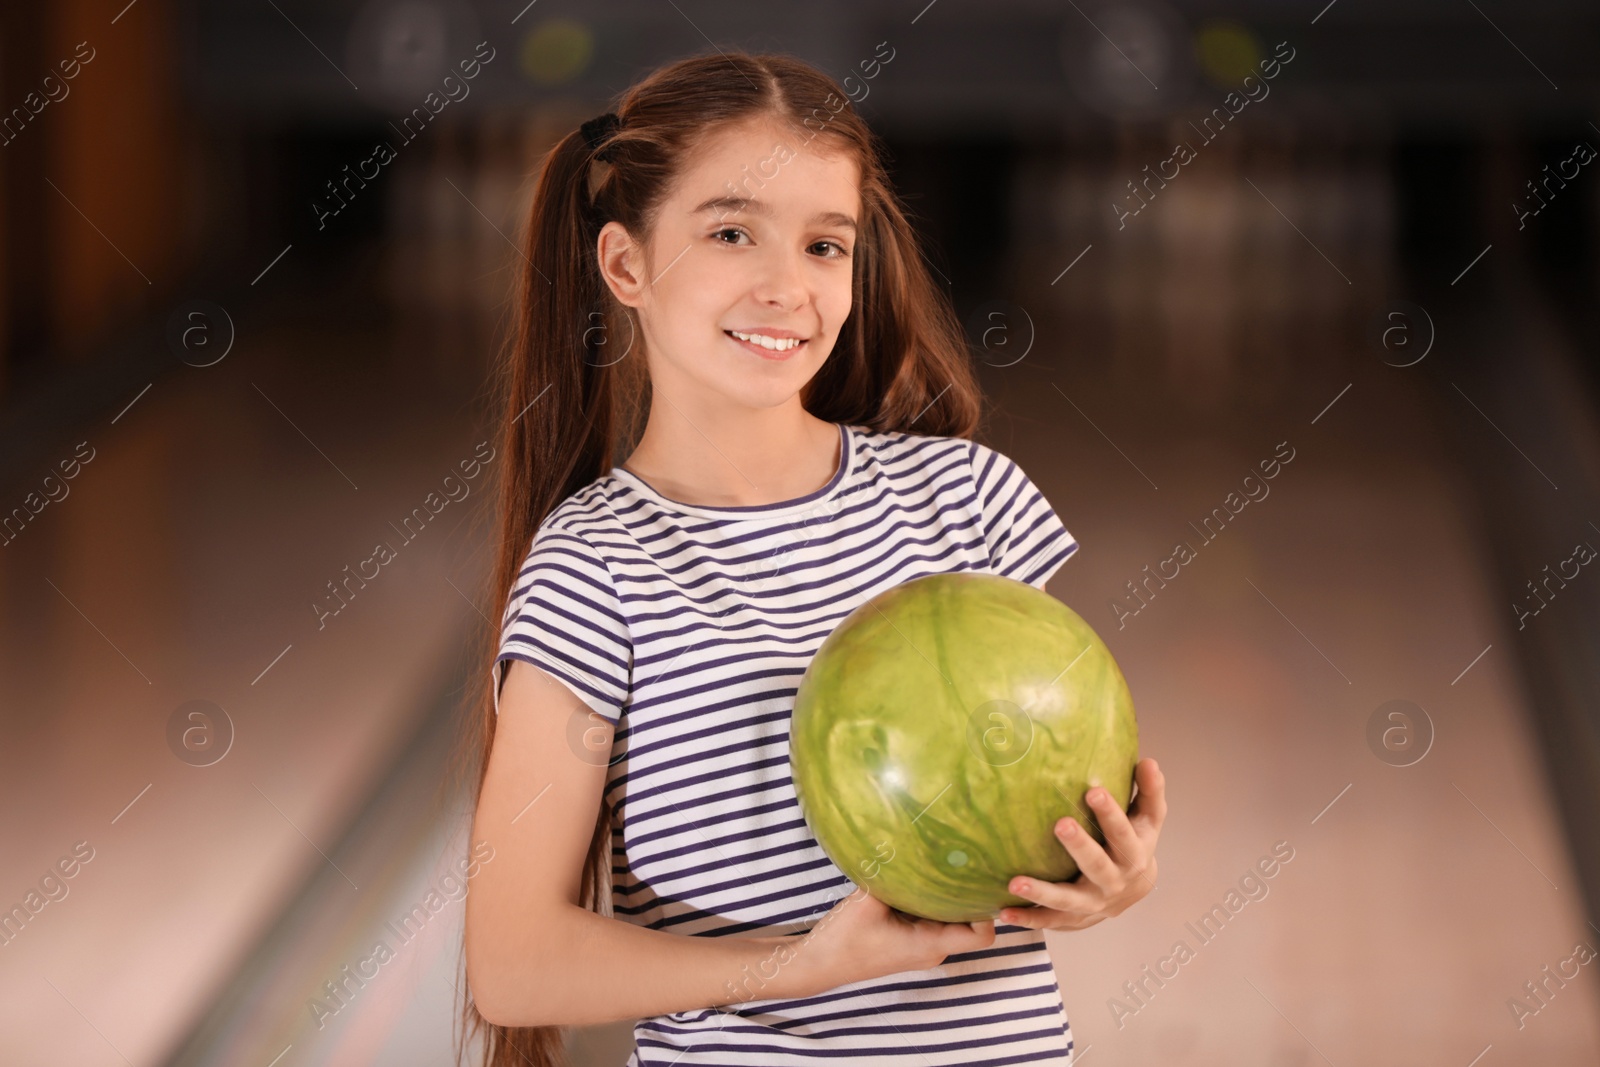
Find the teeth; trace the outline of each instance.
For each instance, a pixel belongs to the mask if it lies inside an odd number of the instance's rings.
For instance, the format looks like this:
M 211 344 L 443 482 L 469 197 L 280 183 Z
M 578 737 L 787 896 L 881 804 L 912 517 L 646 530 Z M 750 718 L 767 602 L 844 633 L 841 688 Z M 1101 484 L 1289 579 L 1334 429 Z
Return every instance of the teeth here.
M 794 348 L 800 343 L 801 339 L 793 338 L 779 339 L 757 334 L 746 334 L 735 331 L 727 331 L 734 337 L 752 343 L 758 344 L 766 348 L 777 351 L 784 351 Z

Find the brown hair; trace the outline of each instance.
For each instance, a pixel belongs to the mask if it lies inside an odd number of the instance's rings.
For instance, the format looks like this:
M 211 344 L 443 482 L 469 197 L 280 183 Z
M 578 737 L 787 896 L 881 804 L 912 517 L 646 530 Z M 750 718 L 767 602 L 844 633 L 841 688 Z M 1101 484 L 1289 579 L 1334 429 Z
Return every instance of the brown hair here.
M 636 334 L 630 310 L 613 299 L 598 270 L 597 241 L 601 225 L 614 219 L 637 239 L 648 240 L 657 213 L 685 159 L 706 137 L 732 124 L 763 117 L 777 121 L 830 155 L 843 152 L 859 163 L 862 216 L 853 254 L 852 307 L 832 351 L 800 395 L 807 412 L 826 421 L 938 436 L 971 437 L 981 419 L 982 398 L 955 312 L 928 273 L 914 232 L 892 190 L 880 143 L 833 78 L 795 57 L 769 53 L 720 52 L 670 62 L 627 90 L 616 110 L 621 127 L 592 149 L 578 129 L 567 134 L 544 156 L 523 236 L 513 315 L 497 378 L 501 416 L 497 541 L 487 600 L 503 612 L 535 533 L 548 514 L 569 495 L 602 476 L 636 444 L 648 411 L 649 381 L 644 359 L 625 351 Z M 485 1021 L 468 998 L 461 1008 L 462 1029 L 483 1034 L 486 1067 L 554 1067 L 565 1063 L 565 1027 L 503 1027 Z M 462 741 L 467 778 L 479 796 L 496 730 L 491 671 L 478 672 L 479 687 Z M 603 798 L 581 879 L 580 906 L 610 914 L 610 806 Z M 483 629 L 482 663 L 493 664 L 501 634 L 496 623 Z

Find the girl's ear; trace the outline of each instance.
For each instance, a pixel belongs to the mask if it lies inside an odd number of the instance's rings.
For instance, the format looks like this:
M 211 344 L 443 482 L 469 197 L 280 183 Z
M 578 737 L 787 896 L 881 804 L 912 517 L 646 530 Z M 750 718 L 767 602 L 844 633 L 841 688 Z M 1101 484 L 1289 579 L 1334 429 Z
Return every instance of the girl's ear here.
M 644 301 L 644 291 L 650 284 L 643 249 L 617 221 L 608 221 L 600 232 L 597 243 L 598 266 L 603 279 L 619 302 L 628 307 L 639 307 Z

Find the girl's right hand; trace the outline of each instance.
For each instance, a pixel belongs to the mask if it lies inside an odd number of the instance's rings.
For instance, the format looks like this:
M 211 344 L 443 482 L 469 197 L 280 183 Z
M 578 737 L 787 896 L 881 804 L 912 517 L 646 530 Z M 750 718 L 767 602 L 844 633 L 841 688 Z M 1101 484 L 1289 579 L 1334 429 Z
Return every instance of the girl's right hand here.
M 948 923 L 914 917 L 892 908 L 859 888 L 838 902 L 803 938 L 796 952 L 808 968 L 818 992 L 854 982 L 907 971 L 929 969 L 942 963 L 947 956 L 987 948 L 996 940 L 993 919 L 966 923 Z

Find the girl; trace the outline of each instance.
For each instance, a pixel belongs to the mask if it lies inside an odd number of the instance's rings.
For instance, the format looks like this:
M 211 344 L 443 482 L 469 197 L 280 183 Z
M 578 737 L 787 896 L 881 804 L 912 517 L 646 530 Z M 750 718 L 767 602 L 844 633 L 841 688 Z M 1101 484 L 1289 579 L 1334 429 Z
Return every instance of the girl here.
M 1132 817 L 1090 791 L 1111 855 L 1080 830 L 1061 837 L 1086 877 L 1072 884 L 1012 885 L 1037 906 L 962 925 L 910 919 L 856 889 L 806 829 L 788 771 L 788 719 L 803 670 L 832 628 L 868 597 L 925 574 L 972 569 L 1002 574 L 1040 586 L 1078 546 L 1039 491 L 1009 458 L 971 440 L 982 403 L 953 311 L 931 281 L 868 130 L 831 77 L 784 55 L 717 54 L 669 64 L 629 91 L 618 108 L 566 136 L 547 156 L 534 193 L 505 398 L 504 475 L 495 602 L 505 606 L 483 708 L 474 839 L 494 846 L 468 898 L 464 947 L 471 997 L 464 1019 L 483 1033 L 490 1067 L 562 1062 L 562 1027 L 635 1019 L 633 1065 L 1070 1063 L 1074 1042 L 1041 931 L 1080 928 L 1122 911 L 1152 888 L 1164 790 L 1153 760 L 1140 761 Z

